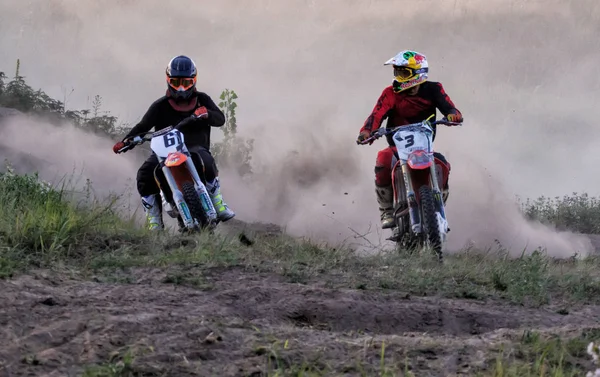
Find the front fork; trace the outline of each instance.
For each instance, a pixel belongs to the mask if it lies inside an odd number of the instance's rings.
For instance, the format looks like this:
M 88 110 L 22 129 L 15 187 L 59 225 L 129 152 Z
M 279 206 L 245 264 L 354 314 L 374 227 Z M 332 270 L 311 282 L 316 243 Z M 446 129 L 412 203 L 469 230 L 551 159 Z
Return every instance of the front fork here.
M 446 219 L 445 209 L 444 206 L 442 194 L 439 185 L 438 177 L 437 172 L 437 167 L 435 161 L 435 157 L 430 169 L 430 180 L 432 187 L 433 195 L 436 201 L 436 208 L 439 212 L 442 218 Z
M 172 199 L 183 221 L 186 228 L 190 228 L 194 226 L 194 221 L 192 217 L 189 209 L 185 202 L 183 195 L 171 173 L 171 171 L 169 167 L 163 165 L 162 168 L 163 174 L 171 190 L 172 195 Z
M 201 200 L 202 205 L 204 210 L 208 217 L 210 222 L 213 222 L 217 217 L 217 213 L 215 208 L 209 195 L 208 191 L 206 187 L 198 175 L 196 167 L 193 163 L 191 158 L 186 160 L 187 166 L 194 180 L 196 190 Z
M 418 204 L 416 200 L 416 197 L 413 186 L 409 168 L 406 161 L 402 161 L 401 164 L 402 173 L 405 185 L 406 190 L 410 221 L 412 230 L 413 232 L 418 234 L 421 233 L 421 222 Z

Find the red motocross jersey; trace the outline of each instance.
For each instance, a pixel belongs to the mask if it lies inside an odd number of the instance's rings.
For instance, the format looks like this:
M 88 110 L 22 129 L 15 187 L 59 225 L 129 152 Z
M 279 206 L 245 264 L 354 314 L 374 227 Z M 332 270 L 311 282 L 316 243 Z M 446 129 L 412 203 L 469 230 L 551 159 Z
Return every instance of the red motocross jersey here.
M 433 120 L 435 120 L 436 108 L 445 116 L 449 114 L 461 114 L 444 90 L 442 84 L 438 82 L 426 81 L 420 85 L 419 90 L 416 95 L 408 95 L 406 91 L 395 94 L 391 85 L 384 89 L 371 113 L 365 122 L 360 132 L 367 131 L 372 132 L 381 127 L 383 120 L 387 118 L 386 128 L 390 128 L 402 125 L 420 122 L 434 115 Z M 392 139 L 392 135 L 388 135 L 387 139 L 390 146 L 394 146 Z M 433 129 L 434 133 L 432 138 L 435 138 L 436 128 L 434 124 Z

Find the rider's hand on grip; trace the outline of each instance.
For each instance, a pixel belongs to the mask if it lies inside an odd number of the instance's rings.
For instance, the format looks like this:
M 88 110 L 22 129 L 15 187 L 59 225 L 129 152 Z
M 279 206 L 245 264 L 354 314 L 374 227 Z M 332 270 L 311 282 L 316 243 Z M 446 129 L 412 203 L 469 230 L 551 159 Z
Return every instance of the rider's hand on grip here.
M 462 116 L 459 114 L 448 114 L 446 117 L 446 119 L 450 122 L 461 123 L 463 120 Z
M 364 131 L 360 133 L 357 139 L 357 144 L 362 144 L 364 141 L 365 140 L 371 136 L 369 131 Z M 372 140 L 369 144 L 369 145 L 373 143 L 373 141 Z
M 121 150 L 126 147 L 126 144 L 122 141 L 118 142 L 113 146 L 113 152 L 117 154 L 120 153 Z
M 203 106 L 198 108 L 194 111 L 194 117 L 199 118 L 207 118 L 208 116 L 208 112 L 206 108 L 206 107 Z

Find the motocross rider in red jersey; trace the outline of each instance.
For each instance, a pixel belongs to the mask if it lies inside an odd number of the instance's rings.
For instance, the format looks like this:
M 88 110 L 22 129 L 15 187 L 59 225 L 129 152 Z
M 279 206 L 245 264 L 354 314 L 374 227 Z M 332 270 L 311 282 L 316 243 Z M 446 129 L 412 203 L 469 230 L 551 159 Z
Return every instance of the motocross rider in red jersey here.
M 185 143 L 192 157 L 194 164 L 206 181 L 206 187 L 219 219 L 224 222 L 236 216 L 223 200 L 220 188 L 217 166 L 210 152 L 210 135 L 211 127 L 221 127 L 225 122 L 225 116 L 208 94 L 196 90 L 197 74 L 197 69 L 193 60 L 186 56 L 176 56 L 168 64 L 166 70 L 167 91 L 165 95 L 154 102 L 149 108 L 138 124 L 131 129 L 123 141 L 116 143 L 112 150 L 116 153 L 125 147 L 129 139 L 140 133 L 149 132 L 152 128 L 156 131 L 175 125 L 184 120 L 186 126 L 179 129 L 185 136 Z M 152 230 L 164 228 L 160 191 L 154 177 L 155 170 L 158 178 L 164 180 L 164 175 L 158 165 L 156 154 L 151 154 L 138 170 L 137 177 L 137 188 L 142 200 L 147 219 L 148 228 Z M 169 187 L 161 184 L 165 190 Z
M 446 93 L 441 83 L 428 81 L 428 62 L 424 55 L 415 51 L 404 50 L 383 64 L 393 66 L 394 74 L 393 84 L 384 89 L 371 113 L 360 130 L 357 141 L 362 142 L 382 125 L 383 120 L 387 118 L 387 128 L 424 121 L 432 115 L 434 121 L 437 108 L 450 122 L 462 122 L 462 115 Z M 379 206 L 383 230 L 396 227 L 393 211 L 392 165 L 394 156 L 397 160 L 397 151 L 391 135 L 387 135 L 387 139 L 389 146 L 379 151 L 376 159 L 375 170 L 375 182 L 376 196 Z M 406 190 L 402 179 L 401 186 L 396 189 L 401 208 L 407 206 Z M 444 204 L 448 196 L 448 181 L 447 176 L 442 189 Z M 441 160 L 450 170 L 450 165 L 442 154 L 435 152 L 435 157 Z M 434 124 L 433 128 L 435 140 L 436 128 Z

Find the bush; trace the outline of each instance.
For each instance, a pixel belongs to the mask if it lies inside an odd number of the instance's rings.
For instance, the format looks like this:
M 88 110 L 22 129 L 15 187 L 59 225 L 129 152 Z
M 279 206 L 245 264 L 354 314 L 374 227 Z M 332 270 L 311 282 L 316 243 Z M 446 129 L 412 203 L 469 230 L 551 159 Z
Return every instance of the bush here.
M 591 197 L 587 194 L 582 194 L 574 193 L 570 196 L 566 195 L 561 198 L 560 197 L 550 198 L 542 196 L 535 200 L 527 199 L 521 206 L 522 210 L 527 218 L 531 220 L 536 220 L 546 224 L 555 226 L 560 230 L 568 230 L 588 234 L 600 234 L 600 199 L 595 197 Z

